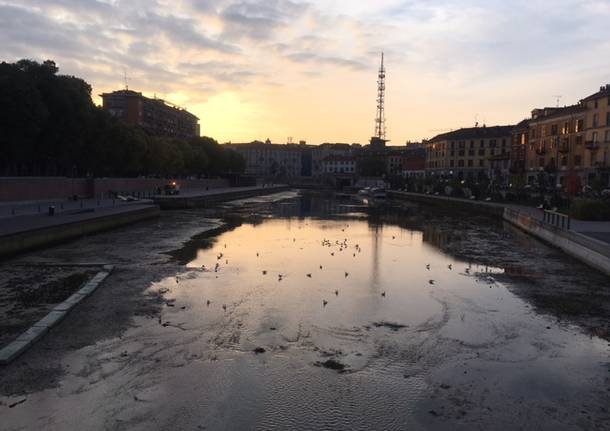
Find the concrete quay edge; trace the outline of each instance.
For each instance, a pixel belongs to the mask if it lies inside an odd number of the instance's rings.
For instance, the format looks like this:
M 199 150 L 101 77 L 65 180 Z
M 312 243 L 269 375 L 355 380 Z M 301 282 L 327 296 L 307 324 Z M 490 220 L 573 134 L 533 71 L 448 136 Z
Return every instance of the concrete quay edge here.
M 53 328 L 57 324 L 77 305 L 88 296 L 94 292 L 109 275 L 114 268 L 112 265 L 105 265 L 102 271 L 99 272 L 82 286 L 79 290 L 61 303 L 56 306 L 45 316 L 21 334 L 13 341 L 0 350 L 0 365 L 7 365 L 23 353 Z

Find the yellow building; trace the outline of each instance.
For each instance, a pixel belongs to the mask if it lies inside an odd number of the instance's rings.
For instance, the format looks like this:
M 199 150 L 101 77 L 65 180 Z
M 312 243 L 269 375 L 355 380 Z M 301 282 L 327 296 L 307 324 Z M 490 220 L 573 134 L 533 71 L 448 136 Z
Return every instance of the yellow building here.
M 609 152 L 610 146 L 610 84 L 601 87 L 598 92 L 582 100 L 581 103 L 586 109 L 585 128 L 585 149 L 584 162 L 588 185 L 592 182 L 594 178 L 601 179 L 603 188 L 610 186 L 610 156 Z

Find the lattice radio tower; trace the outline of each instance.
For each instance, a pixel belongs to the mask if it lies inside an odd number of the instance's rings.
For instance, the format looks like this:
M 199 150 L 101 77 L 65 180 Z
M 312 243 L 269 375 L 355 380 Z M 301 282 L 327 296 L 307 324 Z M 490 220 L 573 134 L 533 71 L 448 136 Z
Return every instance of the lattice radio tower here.
M 381 63 L 380 68 L 378 73 L 378 77 L 377 106 L 377 112 L 375 122 L 375 136 L 381 140 L 385 140 L 386 135 L 385 116 L 384 108 L 385 92 L 385 81 L 386 71 L 384 65 L 384 54 L 382 51 L 381 56 Z

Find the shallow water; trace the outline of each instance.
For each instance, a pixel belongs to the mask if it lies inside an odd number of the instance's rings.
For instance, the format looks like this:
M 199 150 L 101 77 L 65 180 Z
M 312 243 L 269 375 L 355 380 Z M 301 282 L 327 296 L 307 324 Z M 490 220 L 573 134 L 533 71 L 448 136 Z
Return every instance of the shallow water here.
M 529 256 L 516 249 L 523 246 L 538 252 L 537 266 L 558 263 L 568 272 L 581 271 L 582 280 L 600 283 L 600 275 L 588 273 L 556 252 L 489 219 L 479 219 L 482 228 L 463 227 L 455 216 L 396 209 L 371 211 L 350 200 L 307 195 L 268 206 L 242 209 L 236 226 L 214 237 L 189 244 L 179 255 L 184 269 L 149 285 L 149 293 L 162 293 L 166 302 L 158 319 L 135 318 L 136 325 L 119 338 L 104 340 L 70 354 L 66 360 L 72 372 L 57 389 L 38 392 L 19 412 L 11 411 L 9 424 L 46 424 L 58 428 L 167 429 L 541 429 L 546 430 L 609 429 L 610 369 L 608 340 L 586 334 L 582 327 L 534 304 L 523 293 L 539 279 L 526 277 Z M 478 250 L 484 240 L 490 243 L 486 249 L 511 249 L 511 265 L 487 266 L 494 256 L 460 258 L 450 244 Z M 330 359 L 345 367 L 342 371 L 319 366 Z M 517 282 L 509 276 L 515 272 L 521 275 Z M 265 353 L 253 353 L 259 346 Z

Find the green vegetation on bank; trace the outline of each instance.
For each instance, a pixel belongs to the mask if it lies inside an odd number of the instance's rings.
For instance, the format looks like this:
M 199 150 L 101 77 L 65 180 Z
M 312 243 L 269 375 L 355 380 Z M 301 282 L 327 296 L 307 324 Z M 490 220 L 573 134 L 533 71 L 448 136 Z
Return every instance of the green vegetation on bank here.
M 152 137 L 139 127 L 123 124 L 101 108 L 94 104 L 91 98 L 92 86 L 78 77 L 58 75 L 58 69 L 53 61 L 46 61 L 42 64 L 29 60 L 21 60 L 15 63 L 0 63 L 0 148 L 2 152 L 0 159 L 0 175 L 129 176 L 149 175 L 172 176 L 217 176 L 226 172 L 241 173 L 245 168 L 245 160 L 235 152 L 221 147 L 214 139 L 207 137 L 183 139 Z

